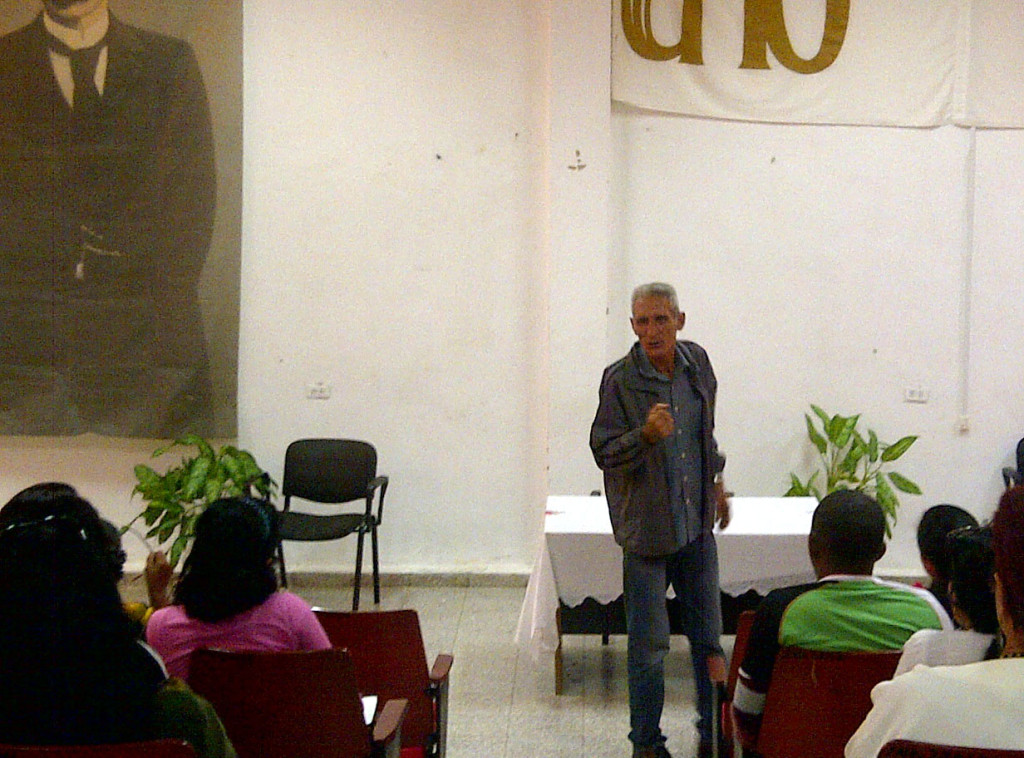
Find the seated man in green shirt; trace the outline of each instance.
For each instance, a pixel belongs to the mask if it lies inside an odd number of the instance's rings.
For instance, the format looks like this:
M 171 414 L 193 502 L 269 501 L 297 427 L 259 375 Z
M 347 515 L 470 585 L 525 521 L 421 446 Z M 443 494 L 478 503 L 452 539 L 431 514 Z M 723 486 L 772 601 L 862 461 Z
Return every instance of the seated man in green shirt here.
M 734 720 L 741 744 L 747 750 L 755 749 L 765 700 L 776 656 L 783 645 L 822 651 L 872 651 L 899 650 L 913 633 L 923 628 L 952 629 L 952 623 L 941 604 L 926 590 L 872 577 L 874 565 L 885 552 L 885 515 L 876 501 L 859 491 L 837 491 L 824 497 L 813 514 L 808 547 L 817 582 L 770 591 L 757 610 L 733 699 Z

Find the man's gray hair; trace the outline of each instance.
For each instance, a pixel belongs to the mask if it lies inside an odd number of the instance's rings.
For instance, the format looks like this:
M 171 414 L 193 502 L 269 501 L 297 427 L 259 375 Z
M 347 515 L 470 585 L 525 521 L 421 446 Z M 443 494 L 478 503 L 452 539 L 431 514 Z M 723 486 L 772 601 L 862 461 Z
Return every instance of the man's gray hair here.
M 631 310 L 638 300 L 649 297 L 662 297 L 668 299 L 672 307 L 676 312 L 680 311 L 677 294 L 673 286 L 667 283 L 661 282 L 652 282 L 637 286 L 633 291 L 631 301 Z

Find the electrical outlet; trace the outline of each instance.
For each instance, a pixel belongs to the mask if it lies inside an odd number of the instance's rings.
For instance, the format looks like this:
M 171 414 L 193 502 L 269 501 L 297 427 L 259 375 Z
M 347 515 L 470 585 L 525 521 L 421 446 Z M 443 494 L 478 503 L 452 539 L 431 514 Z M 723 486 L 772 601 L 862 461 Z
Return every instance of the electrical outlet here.
M 915 385 L 904 388 L 904 402 L 911 403 L 927 403 L 929 399 L 929 393 L 927 389 L 920 385 Z
M 317 381 L 308 385 L 306 389 L 306 398 L 310 400 L 326 400 L 330 398 L 332 393 L 332 387 L 330 383 L 325 381 Z

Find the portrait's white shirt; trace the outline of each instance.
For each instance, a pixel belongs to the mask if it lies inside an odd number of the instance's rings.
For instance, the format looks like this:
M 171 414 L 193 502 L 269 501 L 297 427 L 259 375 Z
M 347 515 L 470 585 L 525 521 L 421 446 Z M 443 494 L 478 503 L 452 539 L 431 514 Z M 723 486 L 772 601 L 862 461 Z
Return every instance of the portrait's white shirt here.
M 100 20 L 82 30 L 73 29 L 57 23 L 44 12 L 43 22 L 48 32 L 73 50 L 93 46 L 103 39 L 109 27 L 109 15 L 105 10 Z M 66 56 L 51 49 L 49 53 L 55 76 L 64 98 L 69 105 L 73 104 L 73 92 L 74 88 L 71 70 L 70 59 Z M 100 52 L 94 77 L 98 93 L 103 96 L 108 57 L 108 47 L 104 46 Z

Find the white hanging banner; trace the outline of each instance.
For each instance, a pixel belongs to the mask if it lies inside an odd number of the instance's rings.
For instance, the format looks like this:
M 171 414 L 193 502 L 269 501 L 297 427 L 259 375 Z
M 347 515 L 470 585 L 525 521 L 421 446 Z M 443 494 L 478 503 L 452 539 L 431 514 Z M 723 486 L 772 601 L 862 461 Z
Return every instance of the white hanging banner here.
M 962 121 L 971 19 L 970 0 L 682 0 L 615 0 L 613 4 L 612 93 L 615 100 L 645 108 L 704 117 L 754 121 L 816 124 L 862 124 L 924 127 Z M 1020 19 L 1014 30 L 1014 59 L 1024 56 L 1019 38 Z M 987 0 L 991 4 L 1018 7 L 1017 1 Z
M 972 0 L 969 33 L 969 75 L 962 76 L 966 89 L 966 104 L 964 117 L 956 119 L 958 123 L 982 127 L 1024 127 L 1024 3 L 1019 0 Z

